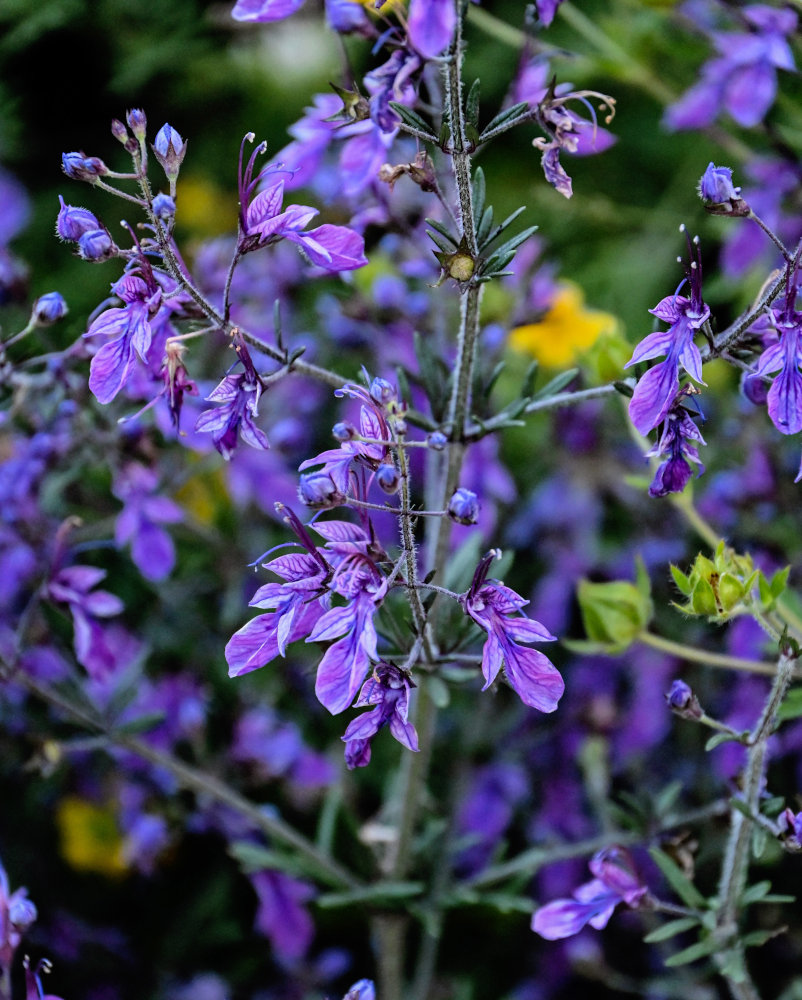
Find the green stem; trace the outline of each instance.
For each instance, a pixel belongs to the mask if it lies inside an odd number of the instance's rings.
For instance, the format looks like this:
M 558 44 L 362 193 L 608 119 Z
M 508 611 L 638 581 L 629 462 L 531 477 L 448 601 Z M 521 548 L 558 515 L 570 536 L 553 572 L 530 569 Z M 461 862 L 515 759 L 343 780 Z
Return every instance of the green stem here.
M 103 733 L 110 742 L 169 772 L 181 786 L 196 793 L 201 798 L 210 798 L 230 808 L 251 822 L 256 829 L 294 849 L 314 868 L 320 880 L 330 886 L 343 889 L 359 889 L 363 884 L 338 863 L 324 853 L 287 823 L 241 795 L 212 774 L 198 769 L 134 736 L 114 731 L 92 712 L 62 693 L 58 692 L 17 670 L 14 674 L 14 681 L 24 687 L 32 694 L 63 712 L 85 728 Z
M 725 939 L 736 937 L 738 930 L 738 918 L 741 897 L 747 882 L 752 831 L 751 821 L 740 810 L 732 809 L 730 832 L 725 851 L 718 893 L 717 927 Z M 775 726 L 778 711 L 795 671 L 795 660 L 782 652 L 777 663 L 774 682 L 759 719 L 751 735 L 740 795 L 750 812 L 758 814 L 765 778 L 768 740 Z M 735 998 L 758 996 L 751 982 L 733 983 L 727 979 L 732 994 Z M 742 950 L 737 943 L 734 948 Z
M 734 656 L 707 651 L 693 647 L 647 632 L 642 632 L 638 637 L 637 641 L 667 654 L 687 661 L 699 663 L 713 667 L 753 673 L 772 677 L 776 675 L 776 665 L 772 663 L 750 660 Z

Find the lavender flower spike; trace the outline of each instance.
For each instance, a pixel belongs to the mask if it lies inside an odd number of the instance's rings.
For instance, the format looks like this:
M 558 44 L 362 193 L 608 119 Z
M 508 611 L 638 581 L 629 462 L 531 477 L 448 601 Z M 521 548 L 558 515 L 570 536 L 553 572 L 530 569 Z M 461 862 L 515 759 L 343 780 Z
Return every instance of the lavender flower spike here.
M 552 635 L 538 622 L 522 617 L 511 617 L 529 602 L 497 580 L 487 579 L 488 570 L 493 561 L 501 555 L 500 550 L 491 550 L 479 563 L 470 589 L 459 598 L 464 610 L 489 635 L 483 649 L 482 670 L 486 681 L 483 690 L 487 689 L 496 678 L 503 663 L 507 680 L 525 704 L 547 713 L 554 711 L 564 690 L 564 682 L 559 672 L 544 654 L 520 645 L 518 641 L 527 642 L 555 641 L 556 637 Z
M 682 225 L 688 244 L 689 262 L 686 268 L 686 277 L 673 295 L 665 298 L 650 312 L 670 325 L 668 331 L 649 334 L 635 350 L 625 367 L 663 355 L 666 359 L 647 371 L 637 384 L 629 408 L 630 417 L 637 431 L 645 435 L 664 420 L 673 404 L 679 388 L 679 370 L 681 366 L 696 382 L 703 384 L 701 355 L 693 339 L 696 333 L 709 319 L 710 309 L 702 300 L 702 266 L 698 237 L 691 241 Z M 678 295 L 679 291 L 687 281 L 691 297 Z

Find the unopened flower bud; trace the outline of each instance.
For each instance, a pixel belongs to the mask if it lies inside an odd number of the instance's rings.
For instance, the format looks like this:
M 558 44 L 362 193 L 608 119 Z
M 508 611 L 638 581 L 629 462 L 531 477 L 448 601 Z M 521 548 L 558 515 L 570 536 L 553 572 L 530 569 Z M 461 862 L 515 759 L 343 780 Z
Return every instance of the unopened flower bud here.
M 332 434 L 335 439 L 341 442 L 349 441 L 353 438 L 356 432 L 356 428 L 351 423 L 342 421 L 344 422 L 338 422 L 332 429 Z
M 754 374 L 745 374 L 741 382 L 741 390 L 745 398 L 755 405 L 760 406 L 765 405 L 767 400 L 770 384 L 762 375 Z
M 108 169 L 102 160 L 97 157 L 88 157 L 82 152 L 62 153 L 62 168 L 65 174 L 72 179 L 85 181 L 94 184 L 99 177 L 108 173 Z
M 168 124 L 164 124 L 157 134 L 152 148 L 157 159 L 169 180 L 173 180 L 177 177 L 186 152 L 187 144 L 182 138 L 180 134 Z
M 797 852 L 802 850 L 802 813 L 793 813 L 792 809 L 786 808 L 778 818 L 778 825 L 781 832 L 781 836 L 783 845 L 788 851 Z
M 448 440 L 446 435 L 439 431 L 434 431 L 427 436 L 427 443 L 428 447 L 436 451 L 441 451 L 446 447 Z
M 699 182 L 698 191 L 706 210 L 712 214 L 740 216 L 746 216 L 750 214 L 750 207 L 740 196 L 742 188 L 732 185 L 732 172 L 730 168 L 724 167 L 717 167 L 711 162 Z
M 397 492 L 400 486 L 400 476 L 394 464 L 382 463 L 376 472 L 376 482 L 383 491 L 389 494 L 393 494 Z
M 61 319 L 68 311 L 68 306 L 62 295 L 57 292 L 50 292 L 39 297 L 34 304 L 31 315 L 31 322 L 36 326 L 49 326 Z
M 329 473 L 316 472 L 300 476 L 299 480 L 298 495 L 302 503 L 310 507 L 322 509 L 327 509 L 343 504 L 346 498 L 337 487 Z
M 375 377 L 372 382 L 369 391 L 372 398 L 378 403 L 385 405 L 397 398 L 396 390 L 389 381 L 379 377 Z
M 126 120 L 134 135 L 139 141 L 144 140 L 146 132 L 147 122 L 145 113 L 140 109 L 132 109 L 127 112 Z
M 479 499 L 475 493 L 460 486 L 453 494 L 448 504 L 447 513 L 452 520 L 460 524 L 469 525 L 477 523 L 480 509 Z
M 14 893 L 8 909 L 8 918 L 10 923 L 18 933 L 24 933 L 31 927 L 36 920 L 38 915 L 36 905 L 23 894 L 26 890 L 19 890 Z
M 375 987 L 373 981 L 367 979 L 363 979 L 352 985 L 342 1000 L 376 1000 Z
M 155 216 L 165 222 L 169 221 L 175 216 L 176 208 L 175 202 L 173 198 L 166 194 L 160 193 L 154 198 L 152 207 Z
M 124 145 L 128 142 L 129 138 L 128 132 L 124 124 L 119 119 L 113 119 L 111 123 L 111 132 L 114 138 Z
M 59 194 L 59 199 L 61 206 L 56 225 L 56 232 L 59 238 L 66 241 L 76 242 L 84 233 L 101 228 L 96 216 L 90 211 L 84 208 L 71 206 L 64 203 L 63 199 Z
M 677 678 L 672 684 L 670 691 L 665 695 L 667 704 L 672 711 L 684 718 L 691 719 L 700 719 L 704 713 L 698 699 L 688 684 Z
M 117 248 L 106 229 L 95 229 L 84 233 L 78 240 L 78 253 L 85 260 L 93 262 L 102 262 L 116 255 Z

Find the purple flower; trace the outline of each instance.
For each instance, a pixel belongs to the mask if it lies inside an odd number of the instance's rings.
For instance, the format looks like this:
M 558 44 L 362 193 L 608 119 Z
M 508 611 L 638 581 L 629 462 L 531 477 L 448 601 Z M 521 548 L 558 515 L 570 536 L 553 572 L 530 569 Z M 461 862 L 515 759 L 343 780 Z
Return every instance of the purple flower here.
M 651 333 L 640 344 L 625 367 L 663 355 L 666 359 L 647 371 L 636 386 L 629 407 L 630 418 L 638 431 L 645 435 L 665 419 L 675 400 L 679 389 L 679 367 L 683 368 L 696 381 L 703 384 L 701 355 L 694 341 L 695 334 L 709 319 L 710 309 L 702 300 L 702 282 L 701 253 L 697 237 L 693 241 L 696 247 L 696 260 L 688 237 L 689 264 L 686 268 L 686 277 L 673 295 L 665 298 L 650 312 L 671 326 L 667 331 Z M 687 281 L 691 297 L 679 296 L 679 291 Z
M 57 292 L 50 292 L 39 297 L 34 304 L 32 309 L 31 320 L 33 324 L 40 327 L 51 325 L 65 316 L 68 311 L 68 306 L 62 295 Z
M 741 197 L 741 188 L 733 186 L 732 179 L 732 170 L 727 167 L 716 167 L 711 161 L 699 182 L 698 190 L 706 209 L 714 214 L 723 214 L 739 216 L 747 216 L 751 210 L 748 205 Z
M 558 940 L 576 934 L 588 923 L 597 930 L 606 926 L 616 906 L 623 902 L 632 907 L 637 907 L 649 889 L 638 880 L 630 855 L 624 848 L 615 846 L 603 850 L 595 855 L 588 865 L 595 879 L 578 887 L 574 892 L 574 899 L 558 899 L 537 910 L 533 915 L 531 927 L 537 933 L 548 940 Z
M 232 11 L 232 17 L 237 20 L 260 23 L 267 23 L 285 19 L 295 13 L 303 4 L 305 0 L 238 0 Z
M 335 567 L 330 588 L 347 602 L 343 605 L 332 607 L 320 617 L 307 638 L 307 642 L 336 640 L 326 651 L 318 667 L 315 691 L 319 701 L 333 714 L 341 712 L 352 703 L 372 661 L 377 659 L 377 637 L 373 618 L 385 594 L 383 578 L 374 561 L 378 557 L 373 540 L 361 527 L 348 522 L 328 521 L 314 524 L 314 530 L 327 540 L 326 552 L 329 562 Z
M 164 124 L 156 136 L 152 148 L 155 156 L 165 172 L 168 179 L 174 181 L 177 177 L 187 149 L 187 142 L 183 140 L 180 134 L 168 124 Z
M 538 20 L 543 27 L 548 27 L 552 22 L 557 10 L 562 2 L 562 0 L 536 0 L 535 5 Z
M 480 509 L 479 499 L 474 492 L 460 486 L 452 495 L 448 503 L 447 512 L 450 518 L 459 524 L 470 525 L 477 523 Z
M 790 808 L 786 808 L 780 816 L 778 822 L 782 839 L 783 845 L 787 850 L 795 852 L 802 851 L 802 812 L 794 814 Z
M 89 387 L 100 403 L 108 403 L 116 396 L 130 378 L 136 357 L 147 363 L 153 335 L 151 321 L 161 305 L 162 293 L 147 267 L 140 273 L 130 272 L 112 286 L 115 295 L 125 303 L 124 307 L 105 310 L 94 320 L 85 334 L 85 338 L 101 335 L 107 338 L 92 359 L 90 367 Z M 148 281 L 142 274 L 148 274 Z
M 480 872 L 490 860 L 500 841 L 512 820 L 516 806 L 525 800 L 530 791 L 529 777 L 524 769 L 517 764 L 507 763 L 493 763 L 480 768 L 471 775 L 468 795 L 460 806 L 457 824 L 459 841 L 467 845 L 460 852 L 457 861 L 457 867 L 461 875 L 470 875 Z
M 722 111 L 726 111 L 736 123 L 747 128 L 758 124 L 764 119 L 775 98 L 777 87 L 776 69 L 794 70 L 795 66 L 792 53 L 786 38 L 796 30 L 797 14 L 789 9 L 776 9 L 761 5 L 750 5 L 740 11 L 750 30 L 744 33 L 730 32 L 713 33 L 713 42 L 719 54 L 702 67 L 700 81 L 667 109 L 664 120 L 669 129 L 701 129 L 710 125 Z
M 232 637 L 225 650 L 230 676 L 234 677 L 262 667 L 278 655 L 284 656 L 288 644 L 308 634 L 324 613 L 327 605 L 321 602 L 332 570 L 295 514 L 288 508 L 280 508 L 286 512 L 285 520 L 295 531 L 307 553 L 294 553 L 278 557 L 263 565 L 286 582 L 282 584 L 268 583 L 259 589 L 250 603 L 251 606 L 275 609 L 251 620 Z
M 102 229 L 97 217 L 90 211 L 86 209 L 65 204 L 63 198 L 59 194 L 59 199 L 61 207 L 57 218 L 56 227 L 57 236 L 64 241 L 77 242 L 84 233 Z
M 25 974 L 26 990 L 26 1000 L 59 1000 L 61 999 L 51 994 L 45 994 L 42 984 L 41 977 L 41 973 L 49 973 L 51 969 L 51 963 L 46 959 L 40 959 L 32 969 L 28 955 L 23 958 L 23 965 Z
M 391 663 L 379 661 L 374 668 L 372 675 L 364 684 L 354 707 L 375 706 L 372 710 L 353 720 L 348 726 L 342 738 L 346 742 L 345 757 L 349 769 L 359 766 L 364 766 L 370 761 L 370 741 L 384 725 L 389 725 L 390 732 L 397 741 L 412 751 L 418 752 L 418 740 L 415 728 L 408 722 L 409 692 L 414 685 L 407 673 Z
M 259 905 L 255 919 L 255 928 L 267 937 L 277 955 L 286 962 L 302 958 L 310 946 L 314 935 L 314 926 L 311 916 L 303 905 L 315 896 L 315 890 L 311 885 L 278 871 L 262 871 L 251 875 L 250 879 L 259 899 Z
M 266 150 L 266 143 L 262 142 L 254 150 L 247 165 L 243 168 L 244 141 L 253 141 L 253 133 L 248 133 L 243 140 L 240 153 L 239 178 L 240 212 L 240 253 L 248 252 L 262 247 L 281 239 L 287 239 L 300 247 L 310 262 L 328 271 L 337 272 L 356 269 L 368 263 L 364 253 L 364 240 L 360 235 L 347 227 L 325 224 L 313 230 L 304 231 L 308 223 L 318 214 L 318 210 L 309 206 L 291 205 L 283 210 L 284 179 L 271 176 L 280 173 L 287 173 L 280 164 L 270 164 L 254 177 L 256 158 Z M 257 186 L 269 176 L 271 180 L 254 196 Z
M 129 463 L 115 480 L 112 491 L 125 505 L 115 524 L 115 541 L 119 547 L 131 543 L 131 557 L 143 576 L 150 581 L 160 581 L 170 573 L 175 561 L 175 549 L 170 537 L 160 525 L 168 523 L 176 523 L 183 520 L 183 511 L 173 501 L 157 495 L 157 474 L 138 463 Z
M 253 422 L 258 413 L 258 405 L 264 385 L 255 368 L 247 348 L 241 338 L 235 336 L 234 347 L 245 369 L 240 374 L 227 374 L 206 399 L 223 405 L 205 410 L 199 417 L 195 426 L 196 431 L 211 434 L 216 448 L 225 459 L 229 460 L 234 453 L 239 438 L 252 447 L 259 449 L 269 449 L 269 443 L 265 435 Z
M 789 287 L 781 306 L 770 309 L 774 325 L 779 337 L 778 342 L 770 346 L 761 354 L 756 367 L 756 376 L 773 377 L 767 397 L 768 413 L 777 430 L 787 435 L 802 431 L 802 375 L 799 368 L 802 363 L 802 346 L 799 341 L 802 330 L 802 314 L 794 309 L 799 287 L 794 285 Z
M 374 983 L 370 980 L 366 979 L 362 979 L 351 986 L 343 998 L 343 1000 L 376 1000 L 376 996 Z
M 688 393 L 680 392 L 667 414 L 658 440 L 655 446 L 647 453 L 647 457 L 657 457 L 668 456 L 656 471 L 653 481 L 649 488 L 649 495 L 653 497 L 662 497 L 672 493 L 681 493 L 694 473 L 690 463 L 698 465 L 697 475 L 704 473 L 704 466 L 700 464 L 700 460 L 696 443 L 706 444 L 689 412 L 681 403 Z
M 426 59 L 436 58 L 450 45 L 456 26 L 456 7 L 452 0 L 410 0 L 408 20 L 408 37 L 411 45 Z
M 0 969 L 8 974 L 16 950 L 23 935 L 37 919 L 37 909 L 28 898 L 26 888 L 20 888 L 11 893 L 6 871 L 0 862 Z
M 464 610 L 488 635 L 483 650 L 482 669 L 485 679 L 484 691 L 493 683 L 503 664 L 507 680 L 525 704 L 547 713 L 554 711 L 564 690 L 564 683 L 559 672 L 543 653 L 518 644 L 522 642 L 554 641 L 556 637 L 552 635 L 538 622 L 522 617 L 513 617 L 529 602 L 497 580 L 487 579 L 489 568 L 493 561 L 502 554 L 498 550 L 491 550 L 478 565 L 470 589 L 459 598 Z
M 119 598 L 107 591 L 93 589 L 106 575 L 105 571 L 95 567 L 78 565 L 65 568 L 56 572 L 48 584 L 47 593 L 52 600 L 67 604 L 72 614 L 74 625 L 74 645 L 76 657 L 93 678 L 101 678 L 114 670 L 118 662 L 117 654 L 97 619 L 114 616 L 123 611 L 123 603 Z

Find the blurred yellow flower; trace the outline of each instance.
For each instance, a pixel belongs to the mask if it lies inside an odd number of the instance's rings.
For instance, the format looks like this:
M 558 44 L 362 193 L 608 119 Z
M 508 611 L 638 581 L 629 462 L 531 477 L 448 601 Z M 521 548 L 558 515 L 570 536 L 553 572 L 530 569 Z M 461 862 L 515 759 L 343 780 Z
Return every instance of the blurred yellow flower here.
M 127 873 L 127 865 L 124 858 L 123 843 L 112 807 L 100 806 L 76 796 L 67 796 L 59 802 L 56 812 L 56 822 L 61 838 L 61 854 L 73 868 L 83 871 L 91 871 L 110 877 L 119 877 Z
M 514 349 L 531 355 L 545 367 L 562 368 L 570 366 L 602 336 L 613 333 L 617 326 L 617 318 L 610 314 L 585 308 L 583 291 L 572 283 L 564 283 L 559 286 L 550 307 L 539 322 L 516 327 L 509 333 L 508 344 Z

